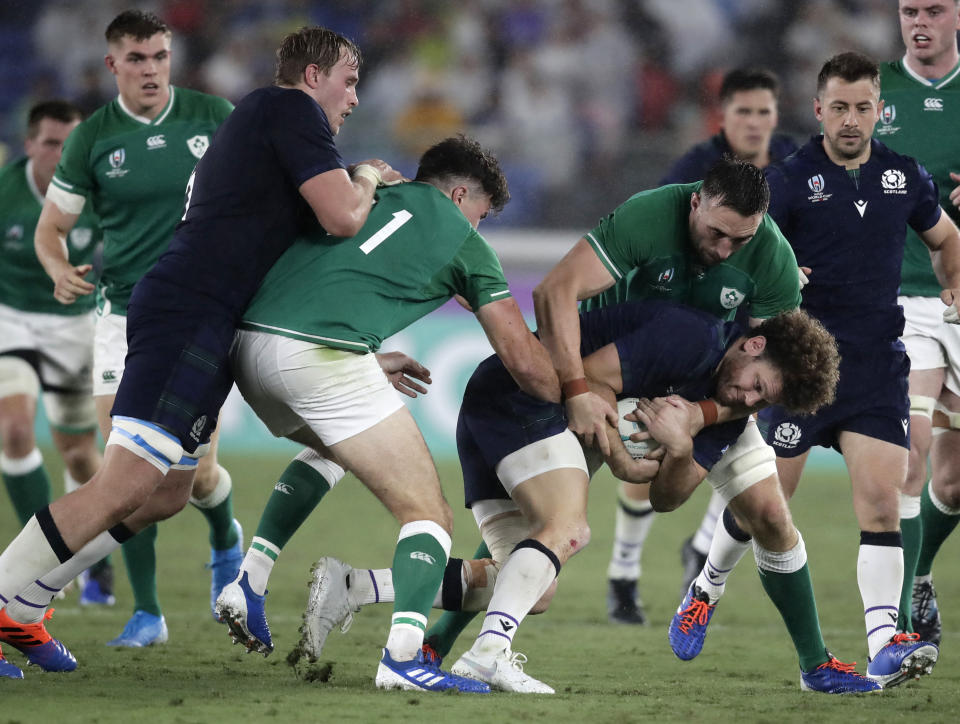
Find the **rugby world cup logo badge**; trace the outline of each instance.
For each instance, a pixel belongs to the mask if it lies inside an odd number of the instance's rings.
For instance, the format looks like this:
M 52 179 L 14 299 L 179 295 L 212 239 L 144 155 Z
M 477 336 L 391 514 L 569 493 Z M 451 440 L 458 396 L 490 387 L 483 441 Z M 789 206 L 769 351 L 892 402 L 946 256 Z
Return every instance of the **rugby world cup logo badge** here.
M 827 200 L 833 194 L 824 194 L 825 180 L 820 173 L 809 178 L 807 183 L 812 195 L 808 196 L 808 200 L 814 203 Z
M 881 122 L 887 126 L 891 125 L 896 119 L 896 114 L 895 105 L 891 104 L 883 108 L 881 115 Z
M 108 158 L 108 162 L 111 167 L 106 173 L 106 176 L 112 178 L 118 178 L 122 177 L 128 173 L 129 169 L 123 168 L 126 158 L 125 149 L 121 147 L 112 151 Z
M 675 271 L 674 268 L 669 268 L 661 273 L 656 280 L 660 283 L 663 284 L 669 283 L 673 279 Z

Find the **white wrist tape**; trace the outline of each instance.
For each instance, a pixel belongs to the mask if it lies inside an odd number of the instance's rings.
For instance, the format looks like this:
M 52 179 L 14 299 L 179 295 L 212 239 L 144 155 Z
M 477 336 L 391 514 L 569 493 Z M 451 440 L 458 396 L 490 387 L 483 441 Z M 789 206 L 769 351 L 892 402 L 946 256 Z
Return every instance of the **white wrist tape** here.
M 368 164 L 362 164 L 355 167 L 353 173 L 353 180 L 364 178 L 371 182 L 375 188 L 380 185 L 382 185 L 382 178 L 380 172 L 374 167 Z

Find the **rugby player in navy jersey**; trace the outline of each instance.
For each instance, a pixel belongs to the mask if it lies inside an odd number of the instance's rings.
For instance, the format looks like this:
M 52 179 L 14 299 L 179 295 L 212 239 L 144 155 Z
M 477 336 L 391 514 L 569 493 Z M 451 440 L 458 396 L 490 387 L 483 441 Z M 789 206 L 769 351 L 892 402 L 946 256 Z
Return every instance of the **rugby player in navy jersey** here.
M 881 113 L 878 65 L 867 56 L 845 52 L 828 60 L 819 73 L 814 111 L 824 130 L 788 159 L 766 170 L 771 189 L 770 213 L 793 246 L 799 265 L 812 269 L 801 307 L 820 320 L 837 338 L 842 361 L 836 401 L 812 417 L 799 417 L 775 406 L 759 413 L 766 440 L 776 451 L 778 472 L 786 495 L 794 493 L 810 449 L 816 445 L 835 448 L 843 454 L 852 484 L 854 509 L 861 531 L 856 575 L 863 601 L 869 656 L 867 676 L 888 688 L 931 671 L 938 657 L 937 647 L 913 634 L 897 633 L 898 606 L 903 576 L 903 555 L 898 506 L 906 475 L 909 447 L 908 361 L 900 338 L 905 322 L 897 298 L 907 225 L 914 229 L 934 255 L 945 319 L 955 319 L 960 292 L 960 232 L 939 206 L 937 186 L 916 160 L 892 151 L 870 137 Z M 670 628 L 679 627 L 678 614 Z
M 334 144 L 334 137 L 357 104 L 360 51 L 351 41 L 327 29 L 313 26 L 286 36 L 277 53 L 276 85 L 256 90 L 242 100 L 221 126 L 186 188 L 187 209 L 166 253 L 135 287 L 128 306 L 128 351 L 125 371 L 112 412 L 113 424 L 100 471 L 85 486 L 38 511 L 0 557 L 0 607 L 46 573 L 68 580 L 149 523 L 174 515 L 187 503 L 198 458 L 204 454 L 221 406 L 232 384 L 228 356 L 238 319 L 267 271 L 298 234 L 320 225 L 334 236 L 349 237 L 358 231 L 366 219 L 378 183 L 400 181 L 400 175 L 381 160 L 368 161 L 348 171 Z
M 653 507 L 666 512 L 681 505 L 745 428 L 746 416 L 704 428 L 697 406 L 687 403 L 711 397 L 727 408 L 754 408 L 775 401 L 799 412 L 813 412 L 832 399 L 839 364 L 834 341 L 820 324 L 798 310 L 777 315 L 742 334 L 737 323 L 720 321 L 712 314 L 664 300 L 646 300 L 601 308 L 580 315 L 583 367 L 591 389 L 610 405 L 617 398 L 641 396 L 637 416 L 665 449 L 657 460 L 630 458 L 614 425 L 604 431 L 611 453 L 604 457 L 616 477 L 635 483 L 650 483 Z M 543 402 L 521 391 L 500 359 L 494 355 L 481 363 L 467 384 L 457 426 L 458 450 L 464 477 L 465 500 L 499 569 L 479 560 L 484 573 L 467 578 L 474 592 L 460 592 L 460 567 L 445 578 L 441 599 L 444 608 L 487 611 L 477 642 L 453 666 L 450 672 L 484 681 L 493 688 L 520 693 L 553 693 L 553 688 L 524 672 L 525 656 L 512 650 L 513 639 L 527 613 L 546 610 L 561 566 L 589 542 L 586 508 L 589 476 L 603 462 L 595 451 L 587 451 L 569 428 L 563 403 Z M 799 538 L 782 495 L 761 511 L 751 505 L 747 494 L 732 494 L 731 505 L 758 536 L 757 555 L 764 588 L 784 618 L 801 663 L 801 687 L 831 694 L 880 689 L 828 653 L 821 635 L 807 566 L 790 565 L 804 555 L 801 541 L 782 553 L 781 541 Z M 390 570 L 353 570 L 341 564 L 331 567 L 347 574 L 326 581 L 325 609 L 313 612 L 330 629 L 350 611 L 382 598 L 372 587 L 390 588 Z

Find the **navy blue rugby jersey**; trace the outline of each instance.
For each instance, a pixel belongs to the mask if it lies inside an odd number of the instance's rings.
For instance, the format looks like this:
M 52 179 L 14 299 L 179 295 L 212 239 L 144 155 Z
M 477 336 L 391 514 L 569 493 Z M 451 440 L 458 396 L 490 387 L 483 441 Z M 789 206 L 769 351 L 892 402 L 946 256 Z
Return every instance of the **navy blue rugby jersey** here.
M 765 169 L 771 192 L 770 213 L 795 251 L 799 266 L 811 267 L 810 282 L 802 291 L 802 308 L 821 320 L 841 344 L 883 342 L 899 338 L 905 321 L 897 300 L 907 225 L 921 233 L 938 223 L 941 213 L 936 185 L 929 173 L 913 158 L 896 153 L 876 140 L 871 140 L 871 156 L 855 175 L 830 160 L 823 147 L 823 136 L 817 135 L 787 159 Z
M 664 177 L 660 180 L 659 185 L 694 183 L 703 179 L 709 169 L 725 154 L 735 155 L 722 130 L 710 138 L 690 148 L 685 154 L 675 161 Z M 769 149 L 771 163 L 781 160 L 796 151 L 798 147 L 794 140 L 785 134 L 775 133 L 771 138 Z
M 734 322 L 724 322 L 705 312 L 665 300 L 640 300 L 606 307 L 581 314 L 581 352 L 584 357 L 610 343 L 616 343 L 624 386 L 620 397 L 654 397 L 676 394 L 692 401 L 708 398 L 715 390 L 716 384 L 713 374 L 727 350 L 740 336 L 739 326 Z M 484 419 L 495 427 L 503 418 L 525 427 L 554 416 L 565 419 L 563 405 L 544 402 L 523 393 L 495 355 L 481 363 L 467 384 L 461 413 Z M 747 420 L 737 420 L 704 429 L 695 439 L 694 459 L 705 469 L 710 469 L 719 459 L 725 447 L 735 441 L 745 426 Z M 559 430 L 545 429 L 543 437 L 555 434 Z
M 186 211 L 169 247 L 139 286 L 158 280 L 156 296 L 141 288 L 138 299 L 163 308 L 186 308 L 196 311 L 211 302 L 238 319 L 266 273 L 297 236 L 319 228 L 314 213 L 297 189 L 311 177 L 344 166 L 324 111 L 313 99 L 300 90 L 272 86 L 255 90 L 243 99 L 222 124 L 196 168 L 186 194 Z M 181 290 L 182 294 L 170 294 L 170 287 Z

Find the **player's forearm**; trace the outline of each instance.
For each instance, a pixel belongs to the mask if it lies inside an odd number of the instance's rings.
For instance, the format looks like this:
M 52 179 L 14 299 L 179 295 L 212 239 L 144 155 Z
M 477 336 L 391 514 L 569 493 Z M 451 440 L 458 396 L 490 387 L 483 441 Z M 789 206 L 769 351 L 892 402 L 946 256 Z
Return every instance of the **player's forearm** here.
M 548 352 L 561 384 L 573 380 L 584 378 L 584 369 L 580 351 L 580 330 L 576 296 L 573 289 L 551 284 L 548 278 L 534 289 L 533 296 L 534 306 L 540 340 Z
M 659 475 L 651 482 L 650 493 L 650 501 L 654 510 L 660 512 L 666 512 L 674 510 L 687 500 L 702 480 L 698 467 L 693 459 L 692 454 L 679 456 L 672 454 L 668 451 L 661 463 Z
M 55 281 L 70 264 L 66 242 L 66 235 L 70 228 L 61 229 L 49 215 L 42 213 L 37 225 L 34 238 L 35 251 L 40 263 L 50 278 Z

